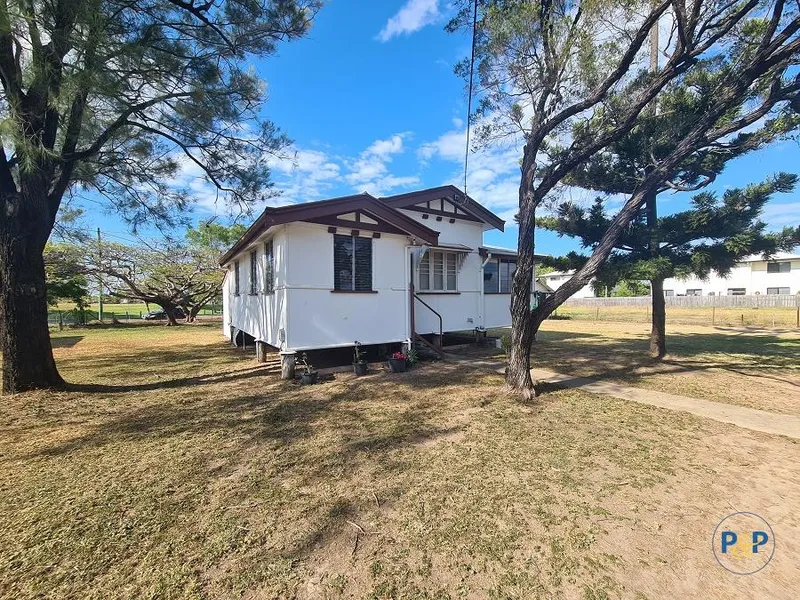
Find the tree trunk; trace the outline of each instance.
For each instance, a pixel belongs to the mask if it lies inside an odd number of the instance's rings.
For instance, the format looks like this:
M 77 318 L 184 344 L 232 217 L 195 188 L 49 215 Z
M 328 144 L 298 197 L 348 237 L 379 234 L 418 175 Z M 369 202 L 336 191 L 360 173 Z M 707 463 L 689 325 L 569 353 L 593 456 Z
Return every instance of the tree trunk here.
M 168 319 L 167 326 L 177 326 L 178 324 L 177 320 L 175 316 L 175 306 L 161 305 Z
M 520 199 L 518 249 L 517 265 L 512 279 L 511 306 L 512 329 L 511 334 L 511 349 L 506 374 L 506 383 L 508 388 L 521 396 L 524 401 L 536 396 L 534 385 L 530 372 L 530 353 L 534 335 L 532 324 L 531 301 L 531 292 L 533 280 L 534 260 L 535 204 L 532 194 L 533 184 L 532 177 L 526 175 L 526 170 L 523 166 L 523 173 L 520 186 Z M 529 151 L 526 147 L 526 158 L 529 158 Z
M 654 358 L 660 359 L 664 357 L 666 353 L 666 343 L 665 324 L 666 318 L 664 289 L 664 279 L 655 279 L 651 281 L 652 305 L 652 324 L 651 329 L 649 354 Z
M 198 305 L 197 306 L 193 306 L 188 310 L 184 309 L 186 313 L 186 323 L 194 323 L 198 314 L 202 308 Z
M 48 235 L 36 229 L 45 225 L 41 219 L 26 214 L 25 208 L 28 204 L 19 197 L 13 198 L 5 197 L 0 204 L 0 208 L 4 213 L 0 219 L 0 336 L 0 347 L 2 351 L 2 393 L 15 393 L 33 389 L 64 387 L 64 382 L 56 367 L 49 334 L 44 262 L 40 245 L 37 241 Z

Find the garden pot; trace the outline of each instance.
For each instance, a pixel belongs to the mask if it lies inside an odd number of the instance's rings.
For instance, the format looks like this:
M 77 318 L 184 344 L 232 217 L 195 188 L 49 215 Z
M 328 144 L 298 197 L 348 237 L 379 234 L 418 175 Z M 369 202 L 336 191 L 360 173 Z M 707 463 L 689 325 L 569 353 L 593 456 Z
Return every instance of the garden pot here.
M 301 373 L 301 384 L 306 385 L 316 384 L 318 379 L 318 371 L 314 371 L 310 373 Z
M 361 361 L 353 364 L 354 374 L 357 376 L 362 376 L 367 374 L 367 361 Z
M 405 359 L 401 359 L 389 358 L 388 361 L 392 372 L 395 373 L 406 372 L 407 365 Z

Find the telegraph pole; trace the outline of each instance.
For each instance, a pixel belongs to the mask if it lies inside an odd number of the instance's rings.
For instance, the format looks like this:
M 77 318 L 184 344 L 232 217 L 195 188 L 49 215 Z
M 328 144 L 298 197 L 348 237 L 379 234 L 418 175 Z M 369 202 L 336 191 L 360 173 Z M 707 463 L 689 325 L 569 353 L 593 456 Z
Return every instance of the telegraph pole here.
M 99 292 L 98 298 L 99 302 L 99 312 L 98 316 L 100 321 L 102 321 L 103 315 L 103 281 L 102 274 L 98 272 Z M 102 254 L 101 235 L 101 231 L 99 227 L 97 229 L 98 259 L 98 262 L 100 267 L 102 268 Z

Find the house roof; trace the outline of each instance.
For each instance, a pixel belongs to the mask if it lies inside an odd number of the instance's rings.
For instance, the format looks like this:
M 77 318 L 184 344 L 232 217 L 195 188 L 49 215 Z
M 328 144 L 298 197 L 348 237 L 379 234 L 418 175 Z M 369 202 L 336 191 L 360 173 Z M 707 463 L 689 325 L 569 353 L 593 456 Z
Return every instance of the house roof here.
M 480 255 L 486 257 L 490 252 L 493 256 L 502 257 L 506 256 L 509 257 L 514 257 L 518 256 L 518 251 L 513 249 L 496 246 L 484 245 L 479 248 Z M 534 259 L 541 259 L 548 258 L 548 255 L 534 254 Z
M 476 201 L 452 185 L 448 185 L 381 198 L 383 202 L 395 208 L 407 208 L 425 202 L 442 199 L 447 199 L 468 215 L 503 232 L 505 221 L 484 207 Z
M 267 207 L 259 217 L 242 236 L 220 259 L 221 266 L 228 263 L 232 258 L 270 227 L 282 224 L 299 221 L 319 221 L 345 213 L 363 211 L 383 221 L 397 231 L 420 239 L 434 245 L 438 244 L 438 233 L 369 194 L 364 193 L 355 195 L 279 207 Z M 355 222 L 347 224 L 354 229 L 359 229 L 365 225 Z

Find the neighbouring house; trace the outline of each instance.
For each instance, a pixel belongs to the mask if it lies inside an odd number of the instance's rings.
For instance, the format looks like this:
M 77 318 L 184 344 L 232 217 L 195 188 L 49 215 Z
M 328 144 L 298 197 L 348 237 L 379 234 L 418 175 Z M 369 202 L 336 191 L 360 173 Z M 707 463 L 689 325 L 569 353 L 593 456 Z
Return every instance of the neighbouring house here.
M 720 277 L 713 273 L 705 280 L 694 277 L 682 279 L 674 278 L 666 279 L 664 283 L 664 296 L 740 295 L 790 295 L 800 293 L 800 255 L 778 252 L 769 261 L 758 255 L 748 257 L 742 260 L 731 271 L 727 277 Z
M 556 271 L 545 274 L 538 277 L 538 281 L 540 285 L 547 286 L 550 290 L 554 291 L 561 287 L 568 280 L 574 275 L 575 271 L 571 270 L 562 272 Z M 575 298 L 583 298 L 596 297 L 593 288 L 590 282 L 570 297 Z
M 516 265 L 516 251 L 483 244 L 484 232 L 504 229 L 504 221 L 452 185 L 377 199 L 368 193 L 267 209 L 219 261 L 227 271 L 223 286 L 224 332 L 230 339 L 260 342 L 287 351 L 307 350 L 350 346 L 357 340 L 364 345 L 419 341 L 423 335 L 511 325 L 510 304 L 511 281 Z
M 741 295 L 792 295 L 800 293 L 800 255 L 778 252 L 769 260 L 765 260 L 763 256 L 755 255 L 742 259 L 725 278 L 712 273 L 705 280 L 694 276 L 686 278 L 667 278 L 664 283 L 664 296 Z M 574 271 L 548 273 L 539 277 L 539 281 L 556 290 L 573 275 Z M 591 298 L 596 296 L 591 282 L 574 294 L 571 298 Z

